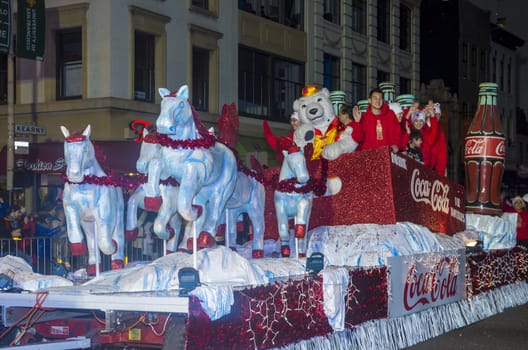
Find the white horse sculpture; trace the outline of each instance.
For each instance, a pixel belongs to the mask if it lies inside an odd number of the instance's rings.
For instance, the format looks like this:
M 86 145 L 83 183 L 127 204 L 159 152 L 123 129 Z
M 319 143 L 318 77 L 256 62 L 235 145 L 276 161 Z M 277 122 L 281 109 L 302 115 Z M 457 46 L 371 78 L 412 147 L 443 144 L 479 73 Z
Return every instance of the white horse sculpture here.
M 88 274 L 92 275 L 97 274 L 96 265 L 99 261 L 99 251 L 95 249 L 96 243 L 101 251 L 107 255 L 112 255 L 111 269 L 118 269 L 124 267 L 124 226 L 123 222 L 124 204 L 122 189 L 113 184 L 96 159 L 93 145 L 90 140 L 91 128 L 89 124 L 82 133 L 71 134 L 66 127 L 61 126 L 61 130 L 65 138 L 64 149 L 65 156 L 67 181 L 64 186 L 63 203 L 69 240 L 71 244 L 72 255 L 83 255 L 88 245 L 89 259 Z M 86 236 L 86 245 L 82 240 Z
M 158 133 L 166 135 L 166 139 L 161 138 L 162 156 L 168 174 L 180 183 L 179 191 L 176 201 L 176 208 L 185 221 L 195 221 L 197 232 L 201 232 L 197 241 L 200 247 L 208 247 L 215 244 L 216 229 L 227 202 L 235 188 L 237 173 L 237 164 L 235 156 L 230 149 L 221 143 L 216 141 L 215 137 L 209 133 L 197 118 L 188 100 L 188 88 L 185 84 L 175 93 L 171 93 L 168 89 L 160 88 L 159 92 L 162 98 L 161 111 L 157 119 L 156 125 Z
M 158 211 L 158 214 L 155 220 L 153 229 L 158 238 L 162 239 L 167 241 L 166 249 L 168 253 L 176 251 L 182 223 L 181 217 L 177 212 L 175 205 L 179 189 L 176 183 L 173 183 L 164 172 L 163 162 L 160 157 L 161 155 L 161 147 L 157 141 L 156 133 L 149 133 L 148 130 L 144 130 L 140 153 L 136 166 L 138 172 L 148 175 L 147 181 L 139 186 L 130 197 L 127 203 L 126 232 L 127 239 L 132 240 L 137 237 L 138 231 L 138 209 Z M 158 203 L 151 203 L 157 201 L 157 197 L 161 199 Z M 148 202 L 151 198 L 150 206 Z
M 238 171 L 236 185 L 232 195 L 226 204 L 226 211 L 220 220 L 219 224 L 225 224 L 226 228 L 226 237 L 230 238 L 228 242 L 230 247 L 235 247 L 237 235 L 236 227 L 237 220 L 243 213 L 247 213 L 252 224 L 253 229 L 252 254 L 253 258 L 263 258 L 264 233 L 265 227 L 264 211 L 265 199 L 265 190 L 264 185 L 255 178 L 246 174 L 242 171 Z
M 289 226 L 288 222 L 290 218 L 294 218 L 295 228 L 295 237 L 298 241 L 297 254 L 301 257 L 305 256 L 304 238 L 307 231 L 312 207 L 313 193 L 310 191 L 304 191 L 296 192 L 295 189 L 298 189 L 308 182 L 310 176 L 306 164 L 306 159 L 304 153 L 300 147 L 293 147 L 288 151 L 283 151 L 284 157 L 279 177 L 279 182 L 291 179 L 295 181 L 288 181 L 292 186 L 289 192 L 276 190 L 274 194 L 274 200 L 280 240 L 281 240 L 281 253 L 283 257 L 290 257 L 290 249 L 289 245 L 290 239 Z

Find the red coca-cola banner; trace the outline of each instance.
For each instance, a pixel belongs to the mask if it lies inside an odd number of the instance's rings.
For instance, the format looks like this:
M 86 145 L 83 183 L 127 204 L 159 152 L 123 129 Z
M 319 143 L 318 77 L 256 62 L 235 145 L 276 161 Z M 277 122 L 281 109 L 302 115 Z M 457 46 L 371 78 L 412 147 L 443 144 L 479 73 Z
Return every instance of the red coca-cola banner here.
M 505 155 L 505 140 L 503 137 L 491 136 L 468 136 L 465 140 L 465 159 L 474 158 L 481 158 L 504 159 Z
M 420 311 L 432 307 L 454 302 L 465 298 L 465 251 L 462 249 L 458 251 L 436 252 L 408 256 L 388 257 L 387 262 L 389 269 L 391 297 L 389 301 L 389 317 L 398 317 Z

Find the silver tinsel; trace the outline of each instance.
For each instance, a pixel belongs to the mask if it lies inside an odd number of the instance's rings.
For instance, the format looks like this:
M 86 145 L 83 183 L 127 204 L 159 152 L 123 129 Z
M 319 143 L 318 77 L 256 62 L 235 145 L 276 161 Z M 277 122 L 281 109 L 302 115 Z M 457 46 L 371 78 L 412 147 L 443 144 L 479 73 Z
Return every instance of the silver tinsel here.
M 353 330 L 348 329 L 341 332 L 335 332 L 323 337 L 316 337 L 286 346 L 279 349 L 298 350 L 358 349 L 402 349 L 438 336 L 442 334 L 474 323 L 502 312 L 506 309 L 528 303 L 528 285 L 526 281 L 518 284 L 512 284 L 453 303 L 436 307 L 402 317 L 373 320 L 359 325 Z

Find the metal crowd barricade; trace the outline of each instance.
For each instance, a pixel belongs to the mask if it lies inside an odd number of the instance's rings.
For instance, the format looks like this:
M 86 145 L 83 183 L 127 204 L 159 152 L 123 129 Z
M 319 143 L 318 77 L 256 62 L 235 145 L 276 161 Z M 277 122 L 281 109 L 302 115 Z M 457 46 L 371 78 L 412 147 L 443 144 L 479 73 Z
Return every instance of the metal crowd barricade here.
M 56 274 L 56 264 L 64 264 L 68 271 L 72 272 L 87 266 L 88 262 L 88 258 L 87 254 L 83 256 L 71 256 L 67 239 L 54 237 L 31 237 L 29 238 L 4 238 L 0 239 L 0 257 L 8 255 L 16 256 L 22 258 L 32 266 L 34 272 L 42 274 Z M 125 244 L 125 263 L 132 263 L 140 261 L 152 261 L 164 254 L 164 246 L 162 240 L 155 238 L 145 243 L 140 235 L 136 241 L 127 241 Z M 101 263 L 103 272 L 109 270 L 111 265 L 111 257 L 101 254 Z

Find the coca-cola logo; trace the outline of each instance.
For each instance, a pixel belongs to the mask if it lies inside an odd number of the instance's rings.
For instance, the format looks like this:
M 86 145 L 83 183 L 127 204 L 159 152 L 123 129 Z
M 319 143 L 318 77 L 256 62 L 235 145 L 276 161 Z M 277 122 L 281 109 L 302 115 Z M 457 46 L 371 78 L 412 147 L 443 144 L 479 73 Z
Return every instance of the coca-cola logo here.
M 42 161 L 41 159 L 37 159 L 33 161 L 26 159 L 20 159 L 16 161 L 17 168 L 23 168 L 35 172 L 57 172 L 62 170 L 65 166 L 65 162 L 64 158 L 57 158 L 54 162 L 48 161 Z
M 465 157 L 468 158 L 477 157 L 482 158 L 486 158 L 486 157 L 503 159 L 505 156 L 505 141 L 503 137 L 491 136 L 473 136 L 469 137 L 466 137 L 465 148 Z
M 472 155 L 476 156 L 477 155 L 484 155 L 485 147 L 485 143 L 484 139 L 469 139 L 466 141 L 465 150 L 465 155 L 467 156 Z
M 496 147 L 495 153 L 500 156 L 505 156 L 505 143 L 503 139 Z
M 439 179 L 431 183 L 430 179 L 420 178 L 420 170 L 415 168 L 412 174 L 410 187 L 412 199 L 416 202 L 422 202 L 431 206 L 432 210 L 442 212 L 446 214 L 449 213 L 449 209 L 450 205 L 448 196 L 450 188 L 448 184 L 444 184 Z
M 424 305 L 439 302 L 445 299 L 453 297 L 457 295 L 458 265 L 458 259 L 445 256 L 439 260 L 432 270 L 428 271 L 418 271 L 416 263 L 411 265 L 405 280 L 403 300 L 404 308 L 408 311 L 412 310 L 418 305 Z

